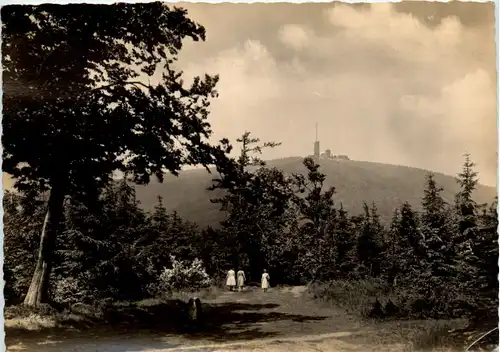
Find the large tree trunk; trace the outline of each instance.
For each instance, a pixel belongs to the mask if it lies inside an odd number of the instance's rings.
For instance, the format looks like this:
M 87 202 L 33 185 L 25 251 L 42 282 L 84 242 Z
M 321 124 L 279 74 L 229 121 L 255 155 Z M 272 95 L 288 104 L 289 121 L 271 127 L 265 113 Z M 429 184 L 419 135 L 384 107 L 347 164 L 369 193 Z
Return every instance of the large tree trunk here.
M 52 187 L 48 203 L 48 207 L 42 230 L 40 243 L 36 265 L 29 289 L 24 301 L 24 305 L 36 307 L 43 303 L 48 303 L 48 293 L 50 270 L 51 272 L 56 237 L 59 225 L 63 215 L 63 206 L 65 194 L 65 188 L 63 182 L 54 182 L 54 186 Z

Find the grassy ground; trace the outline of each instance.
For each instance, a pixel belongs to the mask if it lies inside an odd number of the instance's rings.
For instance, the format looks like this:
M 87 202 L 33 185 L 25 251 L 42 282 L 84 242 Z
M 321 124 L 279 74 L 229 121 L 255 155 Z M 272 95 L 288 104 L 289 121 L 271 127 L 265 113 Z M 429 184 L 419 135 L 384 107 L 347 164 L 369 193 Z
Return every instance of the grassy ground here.
M 455 350 L 463 350 L 484 333 L 498 324 L 494 322 L 483 322 L 482 326 L 473 326 L 465 319 L 450 319 L 446 320 L 424 319 L 417 318 L 426 314 L 421 311 L 414 312 L 411 303 L 418 297 L 412 296 L 412 290 L 408 289 L 404 292 L 389 292 L 385 285 L 373 280 L 344 281 L 340 280 L 322 284 L 311 285 L 308 289 L 311 296 L 317 300 L 343 309 L 347 312 L 363 318 L 366 323 L 371 320 L 366 317 L 373 313 L 375 299 L 380 302 L 382 310 L 378 312 L 378 319 L 372 319 L 371 323 L 377 331 L 381 339 L 404 341 L 407 350 L 414 351 L 440 350 L 444 351 Z M 498 345 L 498 331 L 487 339 L 481 340 L 480 346 L 487 346 L 486 350 L 492 350 L 491 345 Z M 389 313 L 388 304 L 393 304 Z
M 192 294 L 177 293 L 168 300 L 146 300 L 138 302 L 115 302 L 109 305 L 94 306 L 78 305 L 57 311 L 47 308 L 36 311 L 29 311 L 20 307 L 10 307 L 6 309 L 5 318 L 6 343 L 9 351 L 116 351 L 180 351 L 185 350 L 208 351 L 255 351 L 264 349 L 270 351 L 404 351 L 434 350 L 439 351 L 460 350 L 464 342 L 459 342 L 447 331 L 464 326 L 462 321 L 368 321 L 326 302 L 311 298 L 305 287 L 275 287 L 265 294 L 255 288 L 250 288 L 244 292 L 229 292 L 215 287 L 195 294 L 203 301 L 204 320 L 198 329 L 183 323 L 183 304 Z

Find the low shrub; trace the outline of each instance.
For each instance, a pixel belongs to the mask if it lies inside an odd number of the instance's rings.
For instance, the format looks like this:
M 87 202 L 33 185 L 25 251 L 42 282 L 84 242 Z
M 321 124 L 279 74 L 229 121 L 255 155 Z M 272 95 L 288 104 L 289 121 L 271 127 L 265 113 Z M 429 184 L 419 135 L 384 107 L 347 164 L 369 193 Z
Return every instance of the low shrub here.
M 157 284 L 152 287 L 152 291 L 158 296 L 163 297 L 170 297 L 175 292 L 197 292 L 202 290 L 211 286 L 212 280 L 206 271 L 201 260 L 195 258 L 192 262 L 176 260 L 175 256 L 171 256 L 172 268 L 164 268 L 159 277 Z
M 79 302 L 83 302 L 87 301 L 90 295 L 80 281 L 76 278 L 71 277 L 67 277 L 58 280 L 54 282 L 51 289 L 51 293 L 55 302 L 63 304 L 71 304 Z
M 451 333 L 453 329 L 457 326 L 457 322 L 453 321 L 427 320 L 424 324 L 421 324 L 414 328 L 412 334 L 406 332 L 406 337 L 409 341 L 410 351 L 451 350 L 463 350 L 464 346 L 464 341 L 463 337 L 457 336 Z
M 342 308 L 351 313 L 373 318 L 390 318 L 437 319 L 463 318 L 472 308 L 468 299 L 459 290 L 442 290 L 440 298 L 435 295 L 426 295 L 408 286 L 391 287 L 381 280 L 375 279 L 366 279 L 362 280 L 334 280 L 324 283 L 316 283 L 308 287 L 313 298 L 325 301 Z
M 19 318 L 24 318 L 33 315 L 33 314 L 45 317 L 51 317 L 56 315 L 60 313 L 60 312 L 56 306 L 44 303 L 36 307 L 32 307 L 21 304 L 13 306 L 5 307 L 4 312 L 4 318 L 8 319 L 16 317 Z
M 309 291 L 313 298 L 328 302 L 344 309 L 350 313 L 360 314 L 364 316 L 368 315 L 375 301 L 381 297 L 386 297 L 387 290 L 381 281 L 374 279 L 369 280 L 333 280 L 326 283 L 316 283 L 309 286 Z

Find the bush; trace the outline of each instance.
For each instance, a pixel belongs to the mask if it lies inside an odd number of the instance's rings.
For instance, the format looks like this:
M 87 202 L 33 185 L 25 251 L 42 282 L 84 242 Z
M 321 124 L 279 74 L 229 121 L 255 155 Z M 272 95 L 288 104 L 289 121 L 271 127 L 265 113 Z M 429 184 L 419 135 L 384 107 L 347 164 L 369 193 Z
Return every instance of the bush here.
M 156 294 L 161 296 L 170 295 L 175 291 L 180 291 L 195 292 L 208 287 L 212 284 L 212 280 L 206 271 L 201 260 L 195 258 L 192 262 L 176 260 L 174 256 L 170 256 L 172 264 L 172 268 L 165 268 L 159 277 L 156 289 Z
M 314 284 L 309 287 L 310 292 L 314 298 L 329 302 L 344 309 L 349 312 L 363 315 L 367 315 L 371 309 L 375 300 L 387 296 L 387 290 L 381 281 L 376 279 L 364 280 L 334 280 L 321 284 Z
M 459 290 L 454 290 L 452 286 L 447 286 L 445 290 L 440 290 L 440 297 L 433 295 L 428 295 L 408 285 L 396 287 L 389 286 L 379 279 L 366 279 L 362 280 L 334 280 L 324 283 L 320 283 L 309 286 L 309 291 L 314 298 L 325 301 L 342 308 L 349 312 L 363 316 L 371 316 L 377 308 L 377 301 L 379 302 L 381 311 L 378 312 L 380 318 L 445 319 L 455 319 L 464 317 L 467 311 L 473 309 L 467 297 L 461 294 Z
M 419 291 L 408 284 L 407 286 L 399 287 L 393 290 L 392 293 L 398 306 L 405 312 L 408 317 L 419 319 L 425 319 L 429 318 L 434 319 L 452 319 L 465 317 L 469 311 L 475 310 L 471 303 L 471 297 L 468 297 L 451 285 L 444 286 L 429 292 Z
M 427 320 L 423 326 L 415 327 L 413 333 L 408 333 L 404 336 L 409 340 L 412 351 L 427 351 L 439 349 L 446 350 L 463 350 L 464 346 L 462 339 L 458 338 L 450 333 L 459 323 L 453 321 Z
M 87 300 L 89 296 L 88 292 L 77 278 L 70 277 L 66 277 L 58 280 L 53 284 L 52 288 L 52 292 L 53 300 L 58 303 L 65 304 L 71 304 L 79 302 L 83 302 Z

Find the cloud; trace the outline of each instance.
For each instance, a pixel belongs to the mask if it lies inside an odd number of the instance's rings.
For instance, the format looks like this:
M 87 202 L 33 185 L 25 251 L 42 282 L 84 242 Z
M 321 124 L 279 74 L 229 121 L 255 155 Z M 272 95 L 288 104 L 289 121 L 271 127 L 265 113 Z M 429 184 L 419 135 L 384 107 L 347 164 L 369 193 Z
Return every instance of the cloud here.
M 494 185 L 496 181 L 497 156 L 496 111 L 496 72 L 493 6 L 468 3 L 439 4 L 430 2 L 408 3 L 398 4 L 376 4 L 356 6 L 345 4 L 182 4 L 188 11 L 188 16 L 207 27 L 207 42 L 187 43 L 181 52 L 179 63 L 187 79 L 207 73 L 220 75 L 219 98 L 213 101 L 210 116 L 215 138 L 228 137 L 233 140 L 247 129 L 263 140 L 281 141 L 283 146 L 264 153 L 265 158 L 308 155 L 312 152 L 315 122 L 319 122 L 321 149 L 331 148 L 334 153 L 346 154 L 355 159 L 415 166 L 455 175 L 461 168 L 463 152 L 470 152 L 483 182 Z M 432 24 L 425 22 L 432 16 Z
M 239 136 L 246 128 L 250 130 L 254 117 L 251 112 L 269 100 L 277 99 L 282 94 L 280 71 L 275 60 L 266 48 L 259 41 L 248 40 L 242 44 L 221 52 L 217 55 L 206 59 L 201 65 L 193 64 L 187 64 L 184 71 L 188 81 L 193 77 L 206 72 L 210 74 L 220 74 L 220 80 L 217 89 L 220 95 L 212 104 L 210 117 L 214 130 L 224 132 L 218 136 L 228 136 L 233 139 Z M 235 131 L 235 133 L 225 133 L 228 131 Z
M 495 85 L 486 71 L 482 69 L 478 69 L 442 87 L 439 95 L 431 97 L 420 96 L 412 97 L 403 97 L 400 102 L 402 108 L 415 115 L 416 119 L 423 121 L 435 120 L 428 122 L 434 124 L 440 133 L 438 137 L 442 142 L 441 147 L 436 149 L 432 167 L 439 168 L 438 164 L 442 159 L 459 165 L 461 157 L 457 151 L 470 152 L 478 165 L 477 166 L 483 179 L 489 183 L 494 184 L 496 175 L 496 165 L 497 161 L 496 154 L 497 137 L 495 120 L 496 106 Z
M 287 24 L 282 27 L 279 32 L 279 37 L 282 42 L 286 45 L 293 49 L 297 50 L 301 50 L 307 47 L 310 39 L 308 33 L 304 28 L 299 25 L 291 24 Z
M 324 9 L 322 17 L 311 19 L 311 23 L 277 23 L 274 43 L 269 37 L 249 38 L 203 60 L 185 61 L 186 73 L 194 75 L 206 72 L 220 74 L 219 99 L 213 103 L 211 118 L 217 137 L 227 136 L 233 139 L 246 129 L 263 139 L 283 141 L 282 147 L 266 153 L 268 158 L 311 154 L 315 122 L 319 122 L 322 149 L 329 147 L 335 152 L 350 155 L 356 159 L 402 164 L 452 174 L 460 171 L 464 152 L 469 151 L 476 162 L 483 182 L 496 184 L 496 110 L 494 38 L 493 26 L 489 23 L 481 27 L 467 27 L 455 16 L 444 17 L 438 25 L 430 27 L 409 13 L 395 11 L 393 4 L 373 4 L 368 8 L 357 8 L 349 5 L 337 4 Z M 313 22 L 326 21 L 324 30 L 315 30 Z
M 400 55 L 402 59 L 420 62 L 434 62 L 445 56 L 452 55 L 463 37 L 463 28 L 459 21 L 456 17 L 446 17 L 436 29 L 431 29 L 410 14 L 400 13 L 395 12 L 391 3 L 374 4 L 369 10 L 359 10 L 347 5 L 336 6 L 326 11 L 326 17 L 331 24 L 338 27 L 342 30 L 339 35 L 346 41 L 363 41 L 367 43 L 385 47 L 390 50 L 396 55 Z
M 469 151 L 476 162 L 483 182 L 496 184 L 496 97 L 494 77 L 494 33 L 490 26 L 474 28 L 466 27 L 454 16 L 445 17 L 435 28 L 428 26 L 410 14 L 395 11 L 392 4 L 372 4 L 369 9 L 337 4 L 322 11 L 326 26 L 323 31 L 314 31 L 313 25 L 281 22 L 275 32 L 275 43 L 266 38 L 249 38 L 202 60 L 185 61 L 185 73 L 191 76 L 207 73 L 220 73 L 219 97 L 213 104 L 211 117 L 216 137 L 227 136 L 233 140 L 246 129 L 264 140 L 283 141 L 282 147 L 266 153 L 268 158 L 311 154 L 315 123 L 319 121 L 322 149 L 329 147 L 333 152 L 347 154 L 356 159 L 393 163 L 425 168 L 453 175 L 460 170 L 464 152 Z

